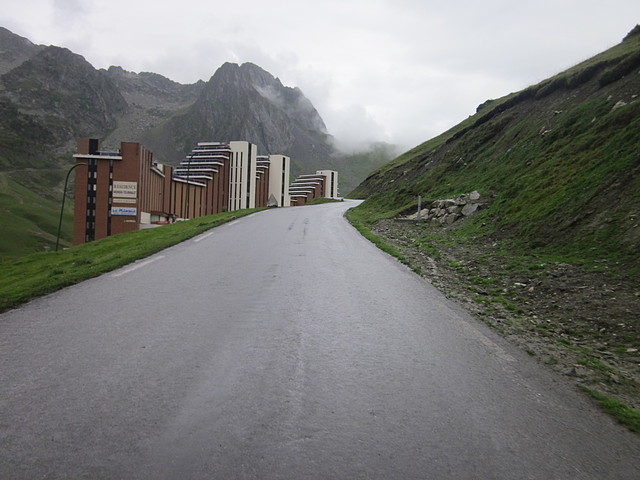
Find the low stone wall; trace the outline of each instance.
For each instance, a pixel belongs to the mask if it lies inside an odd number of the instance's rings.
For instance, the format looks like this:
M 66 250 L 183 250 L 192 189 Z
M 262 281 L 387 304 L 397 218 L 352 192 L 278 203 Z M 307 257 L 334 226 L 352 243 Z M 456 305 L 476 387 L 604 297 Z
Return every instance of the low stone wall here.
M 468 194 L 464 194 L 454 199 L 437 200 L 430 203 L 424 204 L 424 208 L 418 212 L 408 216 L 404 219 L 418 221 L 430 221 L 445 224 L 451 224 L 461 218 L 470 216 L 476 213 L 484 204 L 481 200 L 480 192 L 474 191 Z

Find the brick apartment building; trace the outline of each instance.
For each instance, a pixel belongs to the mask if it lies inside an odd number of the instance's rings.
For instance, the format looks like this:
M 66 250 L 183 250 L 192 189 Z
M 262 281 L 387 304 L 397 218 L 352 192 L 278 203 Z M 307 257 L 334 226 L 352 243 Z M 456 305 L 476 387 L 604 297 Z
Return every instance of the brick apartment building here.
M 303 205 L 314 198 L 325 196 L 337 196 L 337 171 L 319 171 L 313 175 L 302 175 L 289 186 L 290 158 L 283 155 L 257 156 L 257 146 L 245 141 L 222 142 L 200 142 L 176 168 L 154 162 L 152 153 L 138 143 L 122 142 L 118 151 L 103 151 L 98 139 L 81 138 L 77 142 L 77 152 L 74 156 L 77 164 L 73 243 L 78 244 L 154 225 L 241 209 L 258 207 Z
M 203 187 L 201 192 L 196 188 L 194 194 L 200 193 L 202 197 L 197 203 L 200 209 L 196 209 L 196 205 L 191 203 L 178 210 L 181 218 L 192 218 L 220 213 L 228 208 L 229 188 L 232 149 L 229 144 L 216 142 L 200 142 L 180 165 L 174 169 L 173 181 Z M 177 203 L 180 199 L 180 194 L 170 200 Z M 187 197 L 191 200 L 191 194 Z
M 99 140 L 83 138 L 77 141 L 77 152 L 74 156 L 79 166 L 76 170 L 74 225 L 74 245 L 105 237 L 138 229 L 140 224 L 168 216 L 166 201 L 168 192 L 171 188 L 172 167 L 164 167 L 153 162 L 152 153 L 137 143 L 123 142 L 118 152 L 101 151 Z

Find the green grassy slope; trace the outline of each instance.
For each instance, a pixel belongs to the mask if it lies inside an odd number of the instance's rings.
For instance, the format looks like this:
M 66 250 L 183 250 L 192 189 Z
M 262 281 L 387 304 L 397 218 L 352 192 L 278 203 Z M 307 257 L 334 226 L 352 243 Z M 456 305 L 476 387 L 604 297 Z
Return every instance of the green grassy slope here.
M 67 171 L 60 168 L 48 169 L 24 169 L 0 172 L 0 262 L 23 255 L 54 248 L 56 239 L 62 196 L 62 185 Z M 68 245 L 72 236 L 72 222 L 73 200 L 67 197 L 60 244 L 63 246 Z M 71 184 L 69 190 L 73 189 Z
M 367 200 L 351 214 L 355 220 L 366 223 L 415 209 L 418 195 L 428 200 L 452 197 L 475 190 L 493 199 L 491 206 L 466 229 L 476 235 L 509 238 L 528 248 L 547 248 L 570 255 L 618 257 L 627 261 L 639 259 L 640 243 L 640 74 L 640 28 L 636 28 L 620 44 L 593 58 L 538 84 L 500 99 L 484 102 L 476 114 L 452 129 L 404 154 L 375 172 L 353 192 L 352 196 Z
M 194 219 L 156 228 L 140 230 L 108 237 L 55 252 L 39 252 L 0 263 L 0 312 L 17 306 L 35 297 L 56 291 L 62 288 L 99 275 L 155 253 L 229 221 L 257 212 L 262 209 L 249 209 L 218 214 Z

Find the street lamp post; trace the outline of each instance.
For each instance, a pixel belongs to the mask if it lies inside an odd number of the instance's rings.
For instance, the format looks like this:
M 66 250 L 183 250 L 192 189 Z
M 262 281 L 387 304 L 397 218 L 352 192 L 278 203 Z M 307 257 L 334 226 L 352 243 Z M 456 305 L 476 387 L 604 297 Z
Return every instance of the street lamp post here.
M 68 171 L 65 180 L 61 205 L 61 208 L 56 242 L 55 251 L 58 251 L 61 228 L 63 215 L 66 196 L 66 193 L 69 177 L 72 171 L 77 167 L 82 165 L 86 166 L 88 164 L 82 163 L 78 163 L 71 167 Z

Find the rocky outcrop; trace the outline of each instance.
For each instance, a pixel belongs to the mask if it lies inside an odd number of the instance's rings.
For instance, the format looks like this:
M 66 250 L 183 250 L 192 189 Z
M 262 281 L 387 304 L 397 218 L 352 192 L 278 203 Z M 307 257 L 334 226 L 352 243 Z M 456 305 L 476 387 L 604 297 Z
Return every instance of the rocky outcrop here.
M 426 203 L 420 211 L 406 217 L 407 220 L 422 221 L 429 221 L 442 224 L 451 224 L 462 218 L 472 216 L 487 203 L 481 196 L 480 192 L 474 191 L 468 194 L 464 194 L 454 199 L 442 199 Z
M 205 85 L 203 81 L 188 85 L 182 85 L 158 74 L 146 72 L 138 73 L 127 71 L 120 67 L 111 66 L 108 70 L 102 70 L 115 84 L 129 105 L 128 111 L 119 119 L 117 127 L 106 136 L 103 142 L 103 147 L 117 149 L 123 139 L 130 141 L 140 141 L 148 147 L 155 147 L 156 145 L 147 144 L 145 137 L 154 136 L 147 133 L 152 130 L 177 112 L 190 107 L 197 100 Z M 168 136 L 169 142 L 172 136 Z
M 0 27 L 0 75 L 8 72 L 17 67 L 46 47 L 39 45 L 35 45 L 27 39 L 11 32 L 4 27 Z
M 199 141 L 207 140 L 216 141 L 246 140 L 256 145 L 261 154 L 282 153 L 305 165 L 305 169 L 319 168 L 335 153 L 322 118 L 300 89 L 283 86 L 280 80 L 256 65 L 249 63 L 241 64 L 225 63 L 215 73 L 203 88 L 197 100 L 183 113 L 174 116 L 166 122 L 144 142 L 155 152 L 167 152 L 172 157 L 167 160 L 171 163 L 184 155 L 184 150 Z M 171 138 L 171 144 L 158 144 L 158 138 Z
M 107 131 L 115 127 L 120 116 L 127 111 L 128 106 L 115 84 L 103 73 L 95 69 L 82 57 L 64 48 L 49 46 L 42 50 L 19 66 L 2 76 L 2 81 L 6 89 L 3 96 L 17 106 L 20 112 L 29 116 L 35 121 L 45 125 L 60 142 L 73 141 L 75 137 L 95 134 Z
M 0 136 L 3 140 L 0 144 L 0 161 L 9 164 L 12 168 L 53 166 L 72 149 L 77 137 L 99 135 L 116 127 L 120 118 L 128 111 L 128 105 L 113 82 L 103 73 L 95 69 L 82 57 L 66 49 L 52 46 L 40 48 L 26 46 L 23 50 L 15 49 L 10 57 L 19 65 L 0 77 Z M 11 48 L 0 45 L 7 52 Z

